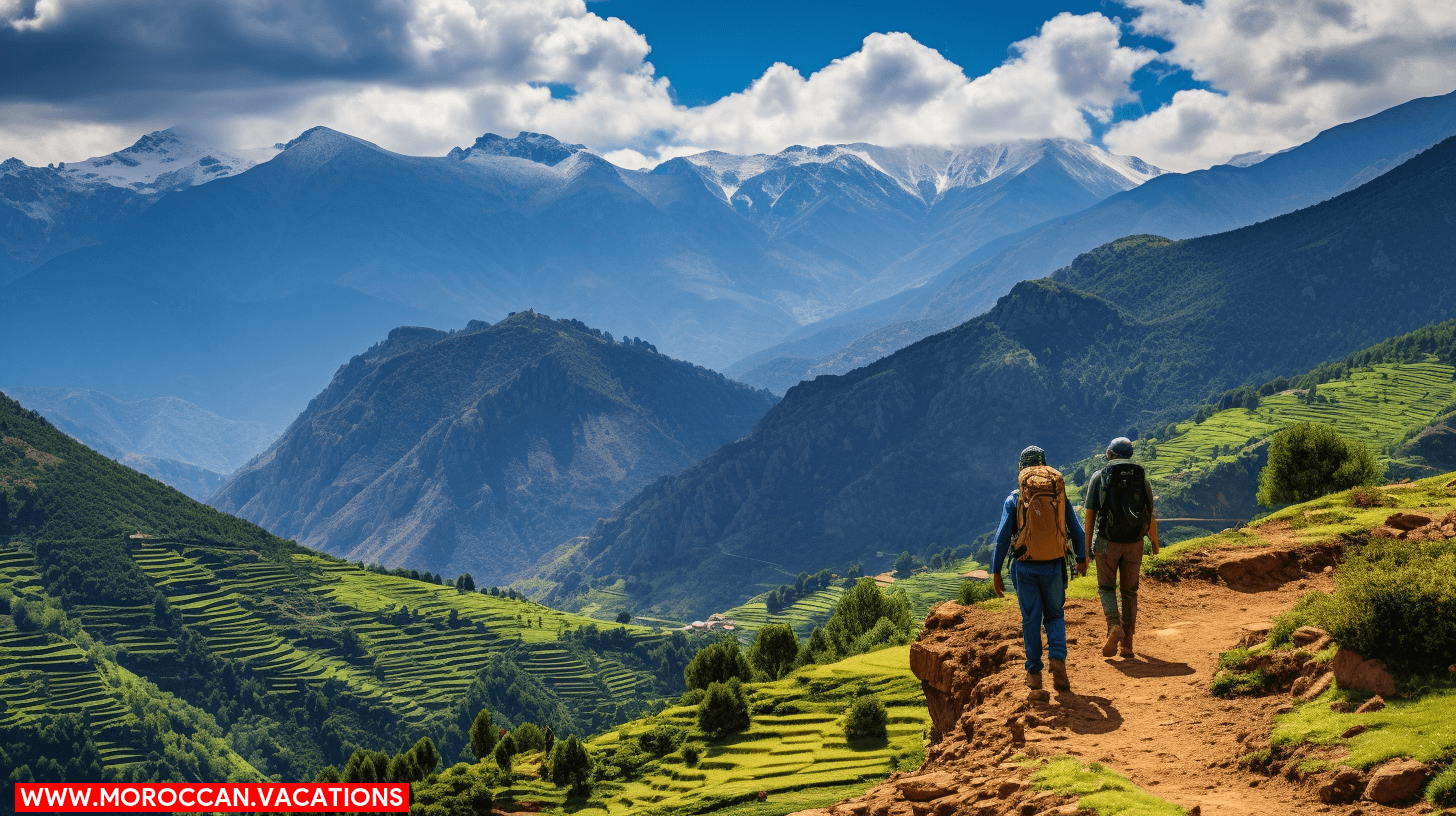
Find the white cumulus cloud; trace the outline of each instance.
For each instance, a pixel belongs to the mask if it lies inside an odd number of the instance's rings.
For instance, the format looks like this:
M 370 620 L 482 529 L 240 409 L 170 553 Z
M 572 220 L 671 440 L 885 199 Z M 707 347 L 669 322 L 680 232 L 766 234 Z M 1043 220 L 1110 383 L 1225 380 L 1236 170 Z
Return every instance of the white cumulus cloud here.
M 1210 166 L 1242 152 L 1273 152 L 1303 142 L 1329 127 L 1373 114 L 1416 97 L 1449 93 L 1456 85 L 1456 3 L 1443 0 L 1207 0 L 1198 6 L 1177 0 L 1127 0 L 1141 14 L 1132 22 L 1136 31 L 1174 43 L 1161 60 L 1183 67 L 1213 89 L 1179 91 L 1168 104 L 1142 117 L 1115 125 L 1103 138 L 1114 152 L 1134 154 L 1168 169 L 1187 170 Z

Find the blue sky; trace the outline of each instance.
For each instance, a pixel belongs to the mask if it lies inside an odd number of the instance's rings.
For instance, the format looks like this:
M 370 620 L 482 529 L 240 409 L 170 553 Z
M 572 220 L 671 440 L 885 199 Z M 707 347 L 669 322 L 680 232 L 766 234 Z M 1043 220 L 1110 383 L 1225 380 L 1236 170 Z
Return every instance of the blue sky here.
M 0 157 L 13 155 L 33 164 L 81 159 L 119 149 L 148 131 L 179 125 L 223 146 L 248 147 L 286 141 L 311 126 L 324 124 L 408 154 L 437 156 L 486 132 L 536 131 L 584 144 L 625 166 L 640 167 L 696 151 L 775 152 L 791 144 L 842 143 L 969 145 L 1038 138 L 1077 138 L 1178 171 L 1210 166 L 1238 153 L 1281 150 L 1335 126 L 1409 100 L 1456 90 L 1456 4 L 1446 0 L 1149 0 L 987 3 L 741 2 L 716 4 L 645 0 L 109 0 L 0 0 Z

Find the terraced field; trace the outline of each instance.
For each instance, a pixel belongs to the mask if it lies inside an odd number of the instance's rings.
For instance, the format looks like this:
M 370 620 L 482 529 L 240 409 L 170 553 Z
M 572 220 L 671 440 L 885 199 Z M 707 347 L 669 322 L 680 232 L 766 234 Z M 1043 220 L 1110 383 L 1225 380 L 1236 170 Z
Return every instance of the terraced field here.
M 1226 458 L 1289 425 L 1306 421 L 1332 424 L 1342 434 L 1378 450 L 1401 440 L 1408 430 L 1423 427 L 1442 415 L 1456 409 L 1456 368 L 1433 361 L 1400 365 L 1379 365 L 1353 373 L 1351 377 L 1319 385 L 1316 392 L 1330 401 L 1305 404 L 1300 393 L 1287 392 L 1261 399 L 1259 407 L 1251 412 L 1241 408 L 1218 412 L 1201 423 L 1179 423 L 1177 435 L 1157 442 L 1156 455 L 1143 463 L 1153 477 L 1164 477 L 1210 460 L 1217 450 Z
M 725 618 L 735 621 L 740 638 L 749 643 L 758 630 L 768 623 L 788 623 L 800 638 L 807 638 L 814 628 L 826 622 L 846 590 L 840 586 L 831 586 L 805 596 L 777 614 L 770 615 L 762 596 L 724 612 Z M 967 559 L 956 563 L 946 570 L 922 573 L 898 580 L 888 586 L 905 592 L 911 603 L 913 614 L 918 619 L 923 619 L 931 607 L 942 601 L 956 597 L 965 578 L 960 574 L 981 567 L 975 560 Z
M 262 559 L 254 552 L 221 544 L 204 546 L 157 538 L 129 545 L 128 554 L 186 624 L 202 635 L 215 655 L 243 663 L 274 693 L 299 695 L 330 680 L 341 681 L 357 698 L 384 705 L 410 726 L 421 726 L 456 703 L 494 654 L 509 646 L 525 651 L 518 665 L 568 701 L 575 715 L 610 712 L 623 703 L 640 700 L 654 685 L 649 674 L 560 642 L 561 633 L 600 621 L 553 610 L 525 600 L 511 600 L 368 571 L 327 557 L 295 552 L 284 561 Z M 111 662 L 98 669 L 75 643 L 56 634 L 16 632 L 9 615 L 0 615 L 0 724 L 17 724 L 44 712 L 84 714 L 96 728 L 105 764 L 123 766 L 143 760 L 143 754 L 119 728 L 129 715 L 105 671 L 125 671 Z M 74 605 L 66 611 L 96 641 L 121 647 L 138 658 L 176 652 L 176 639 L 155 625 L 153 607 L 143 606 Z M 43 598 L 41 577 L 30 552 L 17 548 L 0 549 L 0 584 L 21 597 Z M 360 654 L 348 656 L 331 636 L 346 628 L 359 635 Z M 655 641 L 667 635 L 641 627 L 628 627 L 635 640 Z
M 853 657 L 835 664 L 804 667 L 782 681 L 751 685 L 750 708 L 755 711 L 749 731 L 708 745 L 695 765 L 686 765 L 680 751 L 663 758 L 660 769 L 629 782 L 599 782 L 589 801 L 575 814 L 690 814 L 710 812 L 726 814 L 777 813 L 825 805 L 864 791 L 900 767 L 919 766 L 929 719 L 919 682 L 908 668 L 908 647 L 896 647 Z M 877 745 L 851 746 L 843 738 L 843 713 L 854 694 L 862 689 L 880 695 L 890 713 L 889 740 Z M 633 722 L 589 742 L 589 749 L 600 754 L 664 722 L 689 729 L 695 723 L 695 708 L 674 706 L 654 717 Z M 506 794 L 520 802 L 539 802 L 549 807 L 563 803 L 562 791 L 536 778 L 521 778 Z M 533 771 L 540 755 L 527 755 L 516 764 L 519 772 Z M 768 794 L 767 811 L 755 799 L 761 790 Z

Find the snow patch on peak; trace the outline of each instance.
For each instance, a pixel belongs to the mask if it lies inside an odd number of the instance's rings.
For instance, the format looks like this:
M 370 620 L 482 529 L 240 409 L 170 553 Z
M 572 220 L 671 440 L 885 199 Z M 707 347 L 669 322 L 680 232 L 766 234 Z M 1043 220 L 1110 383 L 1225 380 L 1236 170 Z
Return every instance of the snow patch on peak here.
M 472 156 L 507 156 L 525 159 L 549 166 L 554 166 L 578 153 L 586 151 L 585 146 L 580 144 L 566 144 L 549 135 L 522 131 L 515 138 L 507 139 L 494 133 L 487 133 L 478 138 L 469 149 L 454 148 L 447 157 L 462 161 Z
M 79 162 L 63 163 L 56 169 L 69 180 L 84 185 L 103 184 L 146 192 L 160 192 L 194 186 L 240 173 L 270 159 L 279 152 L 276 148 L 244 149 L 224 149 L 197 141 L 174 128 L 147 134 L 129 147 L 113 153 Z
M 1075 176 L 1087 179 L 1112 173 L 1127 187 L 1136 186 L 1164 171 L 1137 158 L 1114 155 L 1100 148 L 1073 140 L 1050 139 L 1022 141 L 962 148 L 930 146 L 883 147 L 866 143 L 809 147 L 794 145 L 776 154 L 739 156 L 713 151 L 683 157 L 719 189 L 725 200 L 731 201 L 738 188 L 749 179 L 766 172 L 811 164 L 828 164 L 852 158 L 889 177 L 897 186 L 931 204 L 952 189 L 975 187 L 1003 175 L 1020 173 L 1039 161 L 1054 155 Z

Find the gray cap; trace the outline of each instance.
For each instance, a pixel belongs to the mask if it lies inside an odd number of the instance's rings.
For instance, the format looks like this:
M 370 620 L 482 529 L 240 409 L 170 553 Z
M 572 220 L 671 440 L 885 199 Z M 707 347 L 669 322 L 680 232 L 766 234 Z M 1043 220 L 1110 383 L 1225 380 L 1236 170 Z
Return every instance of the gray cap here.
M 1019 460 L 1019 468 L 1024 468 L 1046 464 L 1045 452 L 1038 446 L 1033 445 L 1027 447 L 1020 453 Z
M 1120 458 L 1132 458 L 1134 451 L 1134 447 L 1132 441 L 1125 437 L 1117 437 L 1109 443 L 1108 450 Z

